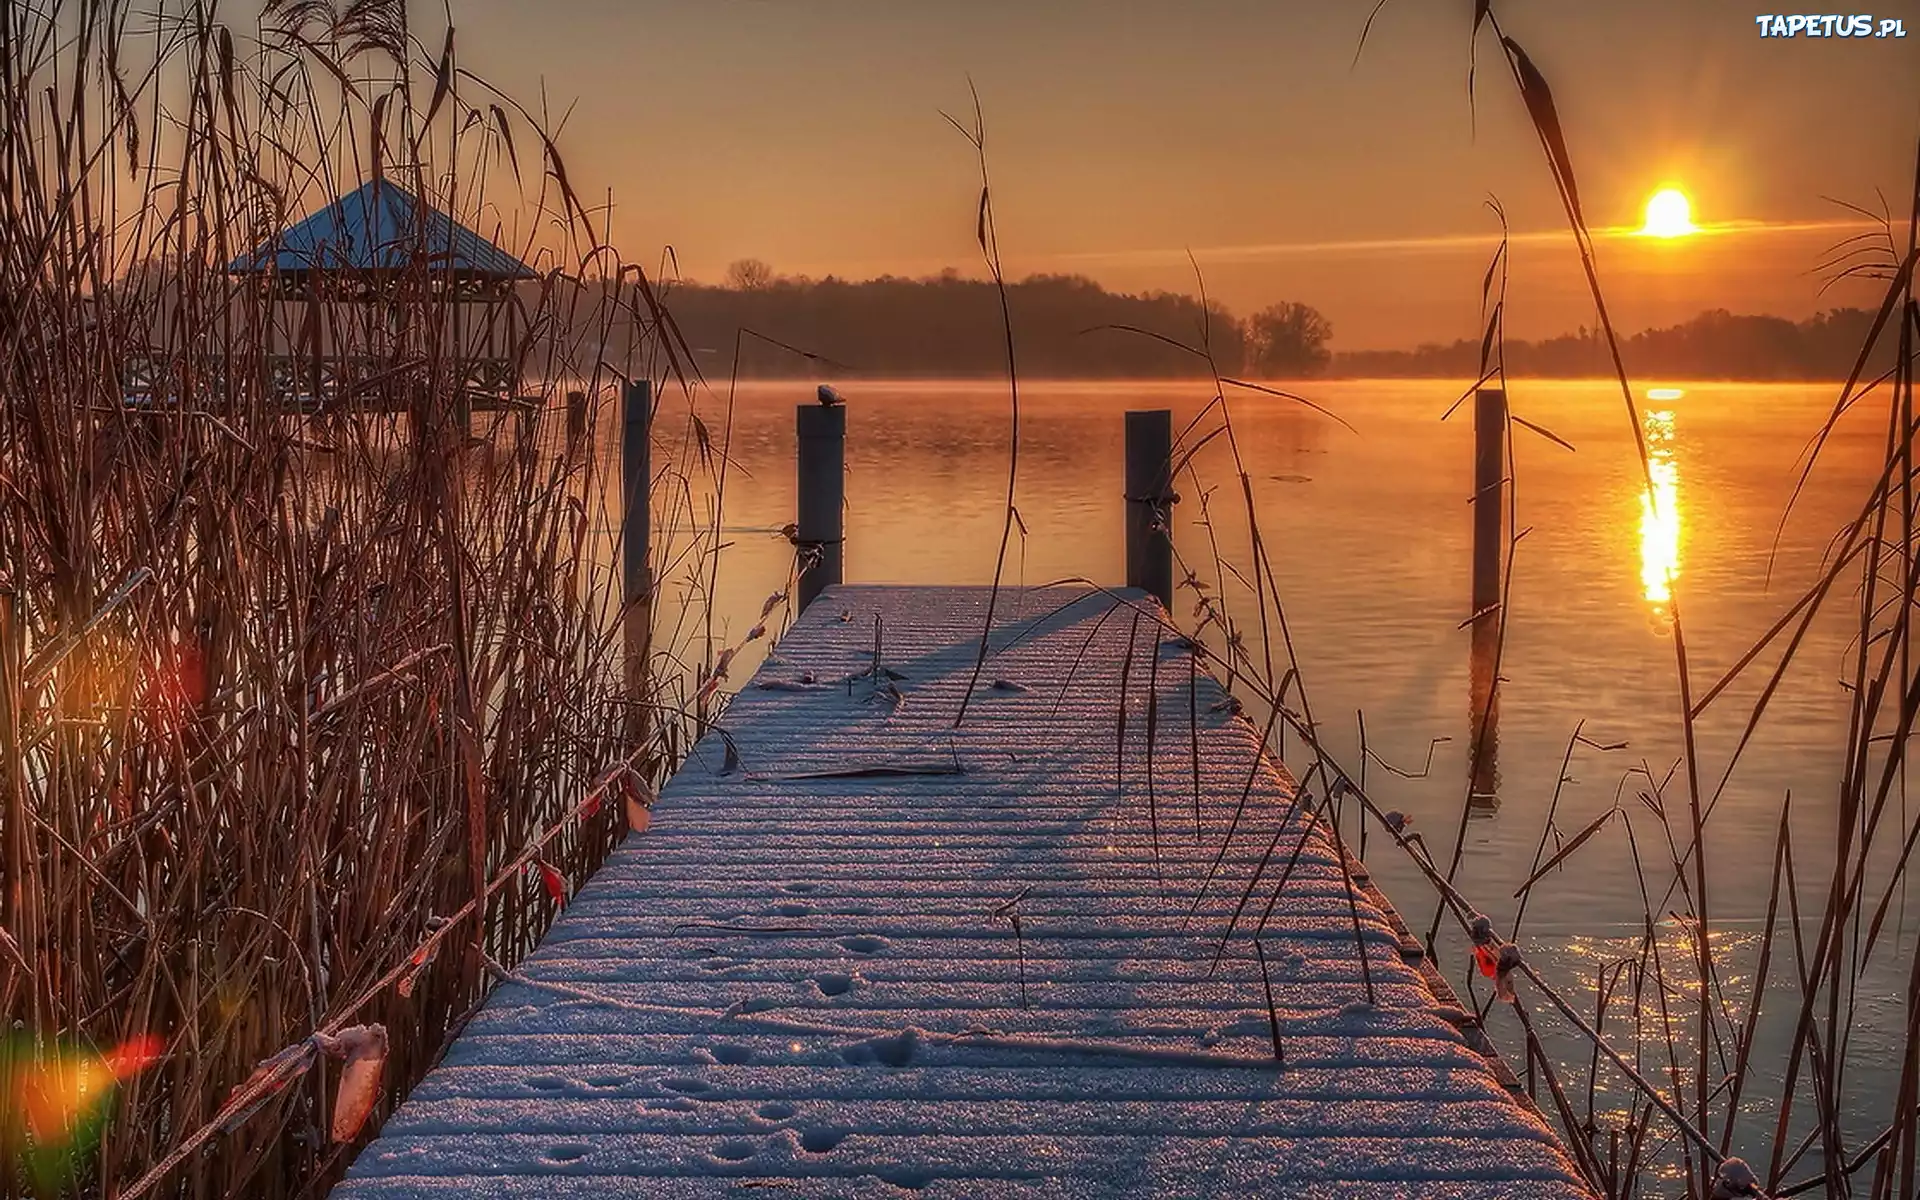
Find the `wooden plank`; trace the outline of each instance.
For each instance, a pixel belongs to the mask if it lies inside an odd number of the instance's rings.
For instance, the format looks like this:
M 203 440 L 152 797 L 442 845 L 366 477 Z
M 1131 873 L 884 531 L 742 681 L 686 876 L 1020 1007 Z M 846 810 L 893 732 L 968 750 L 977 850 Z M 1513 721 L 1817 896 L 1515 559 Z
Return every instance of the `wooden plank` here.
M 954 729 L 986 612 L 986 589 L 837 587 L 822 592 L 722 719 L 736 756 L 711 736 L 663 791 L 648 834 L 629 837 L 359 1158 L 337 1195 L 355 1200 L 439 1197 L 722 1196 L 749 1185 L 785 1194 L 1081 1197 L 1171 1195 L 1422 1196 L 1491 1199 L 1589 1196 L 1563 1148 L 1370 879 L 1288 805 L 1296 786 L 1207 675 L 1188 706 L 1189 649 L 1157 636 L 1151 600 L 1054 589 L 1003 593 L 983 685 Z M 1272 894 L 1255 870 L 1269 845 L 1300 861 L 1262 937 L 1275 1002 L 1270 1012 L 1245 924 L 1221 945 L 1243 895 L 1256 915 Z M 1203 770 L 1197 798 L 1188 748 L 1197 733 Z M 1271 1025 L 1278 1024 L 1286 1062 L 1273 1061 Z M 1364 1001 L 1362 949 L 1378 1003 Z

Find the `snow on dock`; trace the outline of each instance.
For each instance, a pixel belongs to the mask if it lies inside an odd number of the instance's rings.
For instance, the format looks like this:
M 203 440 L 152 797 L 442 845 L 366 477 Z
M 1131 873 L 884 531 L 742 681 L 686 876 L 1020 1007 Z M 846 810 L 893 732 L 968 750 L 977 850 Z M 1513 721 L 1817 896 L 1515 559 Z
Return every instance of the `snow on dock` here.
M 1002 592 L 991 655 L 961 727 L 953 729 L 986 612 L 985 588 L 835 587 L 816 600 L 660 798 L 648 833 L 629 837 L 360 1156 L 336 1196 L 354 1199 L 636 1196 L 1039 1197 L 1269 1195 L 1311 1200 L 1418 1196 L 1444 1200 L 1588 1197 L 1568 1156 L 1454 1000 L 1356 863 L 1357 907 L 1376 1003 L 1368 1005 L 1344 875 L 1331 843 L 1310 832 L 1262 940 L 1285 1063 L 1277 1064 L 1261 971 L 1243 932 L 1214 967 L 1219 938 L 1263 852 L 1284 864 L 1304 832 L 1289 779 L 1182 643 L 1161 638 L 1140 593 Z M 1245 812 L 1222 857 L 1222 843 L 1251 780 Z

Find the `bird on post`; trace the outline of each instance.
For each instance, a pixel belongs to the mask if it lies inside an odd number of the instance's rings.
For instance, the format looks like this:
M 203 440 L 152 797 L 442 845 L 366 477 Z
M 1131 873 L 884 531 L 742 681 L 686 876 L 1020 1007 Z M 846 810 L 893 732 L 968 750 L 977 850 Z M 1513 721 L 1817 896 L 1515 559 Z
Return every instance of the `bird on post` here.
M 831 385 L 821 384 L 817 390 L 817 400 L 824 407 L 840 406 L 844 403 L 843 399 L 837 391 Z

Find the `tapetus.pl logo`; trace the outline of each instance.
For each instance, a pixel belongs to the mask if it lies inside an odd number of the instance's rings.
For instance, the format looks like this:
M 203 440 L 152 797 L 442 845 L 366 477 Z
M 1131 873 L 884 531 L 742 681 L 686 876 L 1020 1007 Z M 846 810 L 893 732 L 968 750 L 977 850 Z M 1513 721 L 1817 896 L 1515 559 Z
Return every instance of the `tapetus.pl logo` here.
M 1869 14 L 1758 14 L 1755 19 L 1761 37 L 1858 38 L 1905 38 L 1904 20 L 1898 18 L 1876 18 Z

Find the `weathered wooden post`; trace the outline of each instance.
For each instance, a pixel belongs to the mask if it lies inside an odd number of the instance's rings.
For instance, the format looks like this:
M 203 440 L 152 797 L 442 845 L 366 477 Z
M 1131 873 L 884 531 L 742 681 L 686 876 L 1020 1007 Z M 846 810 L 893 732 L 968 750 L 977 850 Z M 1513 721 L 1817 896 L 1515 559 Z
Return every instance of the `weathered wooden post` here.
M 1476 392 L 1475 419 L 1475 489 L 1473 497 L 1473 547 L 1472 610 L 1476 627 L 1485 622 L 1498 625 L 1491 613 L 1500 602 L 1504 548 L 1504 457 L 1507 417 L 1505 390 L 1484 387 Z
M 629 705 L 628 736 L 636 741 L 644 739 L 646 689 L 652 608 L 652 583 L 650 575 L 650 426 L 651 388 L 649 380 L 628 381 L 622 391 L 622 513 L 620 537 L 622 556 L 623 683 Z
M 845 422 L 846 408 L 829 389 L 822 389 L 821 402 L 796 406 L 798 493 L 796 539 L 800 552 L 813 560 L 800 574 L 798 604 L 803 611 L 825 587 L 843 582 L 843 533 Z
M 1171 506 L 1175 498 L 1171 485 L 1172 414 L 1169 409 L 1129 411 L 1125 414 L 1126 585 L 1143 589 L 1170 608 L 1173 590 L 1173 560 L 1170 536 Z
M 1470 728 L 1472 739 L 1470 771 L 1470 807 L 1484 812 L 1498 807 L 1499 655 L 1505 533 L 1505 456 L 1507 412 L 1504 390 L 1484 387 L 1475 394 L 1475 489 L 1472 501 L 1473 514 L 1472 623 L 1470 658 Z

